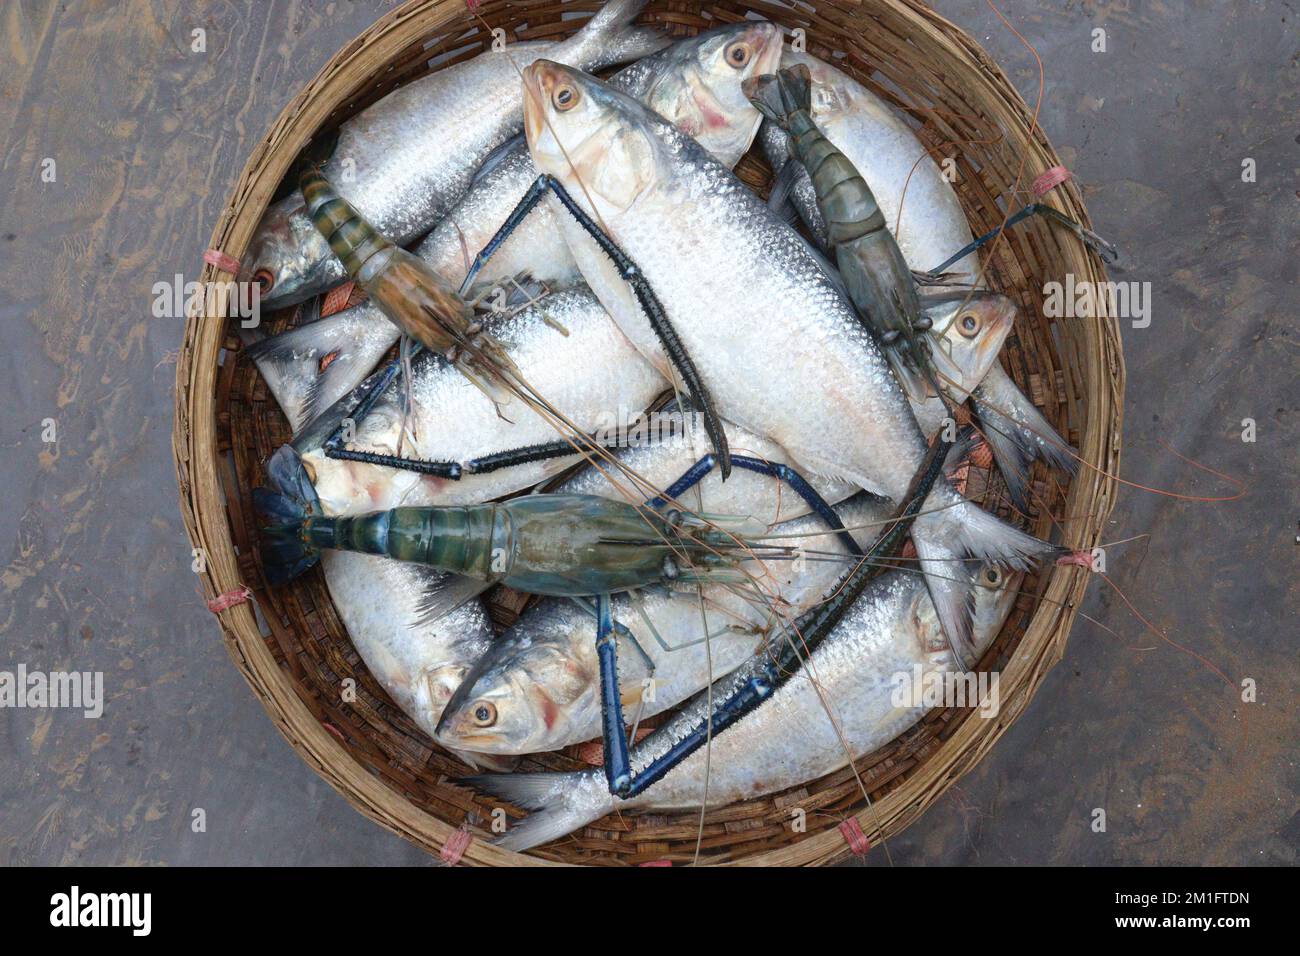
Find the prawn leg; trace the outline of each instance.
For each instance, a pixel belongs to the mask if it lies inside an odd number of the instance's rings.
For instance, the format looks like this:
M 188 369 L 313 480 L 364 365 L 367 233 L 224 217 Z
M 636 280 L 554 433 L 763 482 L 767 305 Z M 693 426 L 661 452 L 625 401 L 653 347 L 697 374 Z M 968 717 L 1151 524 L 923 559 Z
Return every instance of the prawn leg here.
M 731 461 L 728 444 L 711 396 L 657 296 L 637 266 L 600 228 L 572 198 L 560 182 L 548 174 L 541 174 L 497 232 L 472 263 L 462 288 L 466 289 L 486 261 L 521 223 L 549 190 L 615 265 L 621 278 L 628 283 L 661 344 L 703 414 L 706 431 L 718 457 L 718 463 L 724 480 L 730 475 Z
M 731 458 L 727 441 L 710 394 L 705 387 L 694 364 L 652 288 L 632 261 L 574 201 L 559 181 L 543 173 L 532 185 L 499 229 L 473 260 L 458 293 L 463 298 L 484 265 L 517 228 L 548 192 L 552 192 L 615 265 L 620 275 L 631 287 L 652 328 L 703 414 L 705 429 L 713 445 L 724 481 L 731 473 Z M 456 463 L 430 462 L 346 450 L 342 446 L 341 429 L 336 431 L 325 453 L 330 457 L 359 461 L 444 477 L 458 477 Z M 358 422 L 368 413 L 379 393 L 396 374 L 396 361 L 386 371 L 382 384 L 358 408 L 361 412 Z M 535 445 L 520 462 L 538 460 Z M 572 450 L 544 456 L 558 457 Z M 505 467 L 512 462 L 507 461 L 494 467 Z
M 860 556 L 864 553 L 847 530 L 831 506 L 798 471 L 786 464 L 770 462 L 746 456 L 732 456 L 731 462 L 734 467 L 764 475 L 784 482 L 791 487 L 810 508 L 833 531 L 852 556 Z M 662 508 L 669 499 L 675 499 L 702 480 L 717 466 L 717 457 L 710 453 L 699 460 L 669 487 L 663 495 L 646 501 L 648 506 L 658 509 Z
M 360 462 L 416 472 L 450 480 L 459 480 L 468 475 L 484 474 L 514 466 L 580 454 L 594 448 L 617 447 L 617 438 L 602 441 L 590 436 L 537 444 L 490 454 L 462 462 L 413 459 L 377 453 L 353 450 L 341 447 L 341 431 L 335 431 L 340 441 L 326 446 L 325 453 L 330 458 Z
M 955 443 L 937 440 L 928 453 L 894 522 L 883 531 L 862 560 L 841 579 L 828 598 L 802 617 L 794 629 L 798 636 L 769 651 L 758 652 L 749 662 L 714 685 L 719 694 L 710 714 L 687 728 L 668 751 L 632 773 L 629 755 L 627 786 L 617 789 L 611 784 L 610 792 L 624 799 L 638 796 L 707 742 L 770 698 L 776 689 L 801 670 L 803 660 L 830 634 L 871 580 L 883 573 L 907 534 L 928 493 L 942 473 L 944 460 L 954 444 L 965 440 L 971 432 L 967 427 L 960 432 Z
M 612 619 L 609 593 L 599 595 L 597 602 L 596 644 L 600 670 L 602 725 L 604 741 L 604 769 L 610 792 L 619 795 L 627 794 L 632 782 L 632 778 L 617 671 L 617 649 L 616 634 Z
M 1115 264 L 1121 258 L 1118 248 L 1100 236 L 1049 205 L 1039 202 L 1032 202 L 1010 216 L 1004 224 L 978 237 L 939 265 L 929 271 L 928 276 L 938 276 L 948 268 L 994 239 L 1006 229 L 1034 215 L 1040 215 L 1063 226 L 1076 234 L 1088 247 L 1092 249 L 1108 264 Z

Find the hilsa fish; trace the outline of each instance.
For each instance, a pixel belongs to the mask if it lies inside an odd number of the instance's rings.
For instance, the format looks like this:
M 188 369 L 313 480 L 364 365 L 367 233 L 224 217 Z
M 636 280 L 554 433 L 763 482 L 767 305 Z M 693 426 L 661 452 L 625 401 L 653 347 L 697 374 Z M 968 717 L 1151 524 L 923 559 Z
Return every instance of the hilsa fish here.
M 769 701 L 714 738 L 708 751 L 698 750 L 642 794 L 626 801 L 610 794 L 602 772 L 485 774 L 465 779 L 466 784 L 531 813 L 494 842 L 505 848 L 520 852 L 550 842 L 619 809 L 687 810 L 700 808 L 706 798 L 714 807 L 779 791 L 821 777 L 882 746 L 915 723 L 930 708 L 899 696 L 900 680 L 931 679 L 966 672 L 954 658 L 922 578 L 906 571 L 893 571 L 872 582 L 799 673 L 777 689 Z M 1011 613 L 1021 577 L 989 564 L 978 571 L 973 595 L 974 647 L 983 652 Z M 713 703 L 703 691 L 636 747 L 631 758 L 637 771 L 668 751 L 689 727 L 704 719 Z M 713 698 L 719 700 L 727 688 L 725 678 L 714 687 Z
M 781 50 L 781 31 L 769 22 L 730 24 L 680 41 L 621 70 L 608 81 L 683 129 L 726 166 L 734 166 L 753 143 L 761 117 L 741 92 L 742 81 L 777 67 Z M 399 331 L 373 301 L 366 301 L 329 317 L 269 339 L 249 350 L 251 358 L 274 367 L 279 377 L 303 382 L 298 398 L 283 405 L 295 433 L 359 384 L 398 337 Z M 522 135 L 498 147 L 477 170 L 466 194 L 419 244 L 414 253 L 453 289 L 461 286 L 476 254 L 487 245 L 539 175 Z M 495 302 L 495 289 L 510 290 L 518 276 L 551 289 L 562 289 L 581 282 L 581 275 L 549 207 L 538 207 L 481 267 L 467 291 L 471 297 L 484 296 Z
M 473 504 L 496 499 L 532 486 L 573 465 L 579 455 L 545 459 L 483 473 L 466 473 L 456 480 L 363 462 L 334 459 L 325 454 L 324 442 L 339 426 L 352 422 L 350 449 L 423 460 L 460 462 L 560 439 L 552 422 L 523 402 L 510 401 L 503 408 L 473 385 L 445 358 L 425 351 L 412 360 L 410 382 L 393 382 L 362 421 L 352 418 L 358 394 L 346 395 L 293 440 L 311 473 L 327 514 L 352 514 L 402 505 Z M 597 432 L 617 408 L 645 410 L 666 387 L 662 376 L 639 355 L 589 290 L 580 287 L 544 296 L 517 314 L 487 319 L 486 329 L 505 349 L 520 372 L 584 434 Z M 282 391 L 297 394 L 312 371 L 301 363 L 277 366 L 258 361 L 278 399 Z
M 913 381 L 915 392 L 908 390 L 906 394 L 919 426 L 927 439 L 932 438 L 951 413 L 951 407 L 961 406 L 998 366 L 998 356 L 1021 311 L 1009 297 L 985 291 L 953 291 L 940 295 L 930 294 L 921 300 L 922 314 L 928 321 L 930 330 L 924 333 L 929 340 L 929 348 L 935 355 L 942 355 L 945 372 L 935 383 L 921 379 Z M 934 391 L 936 383 L 943 396 Z
M 658 296 L 724 418 L 780 443 L 804 471 L 840 479 L 899 502 L 925 456 L 926 443 L 909 405 L 870 333 L 795 233 L 723 167 L 681 133 L 632 100 L 579 71 L 543 60 L 526 70 L 525 128 L 535 164 L 560 182 L 634 262 Z M 911 532 L 940 616 L 955 645 L 970 642 L 969 587 L 955 570 L 966 556 L 1020 567 L 1051 548 L 966 502 L 945 481 L 936 487 Z M 637 349 L 668 376 L 668 360 L 627 284 L 586 234 L 563 221 L 566 238 L 590 286 Z
M 591 70 L 636 60 L 665 46 L 669 40 L 657 31 L 631 26 L 646 0 L 610 0 L 573 36 L 561 42 L 522 42 L 483 52 L 473 58 L 407 84 L 343 123 L 322 173 L 379 230 L 401 246 L 411 242 L 434 226 L 462 197 L 475 171 L 494 149 L 517 133 L 522 121 L 518 70 L 541 55 Z M 262 306 L 277 309 L 297 303 L 345 279 L 344 267 L 312 225 L 300 198 L 292 195 L 269 208 L 248 248 L 239 279 L 262 284 Z

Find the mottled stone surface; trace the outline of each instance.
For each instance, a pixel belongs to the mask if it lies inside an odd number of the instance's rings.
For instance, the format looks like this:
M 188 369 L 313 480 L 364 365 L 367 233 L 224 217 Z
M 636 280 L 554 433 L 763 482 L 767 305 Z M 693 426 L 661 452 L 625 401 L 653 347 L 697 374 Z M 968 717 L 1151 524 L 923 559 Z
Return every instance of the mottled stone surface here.
M 7 347 L 0 356 L 9 408 L 0 421 L 3 569 L 0 573 L 0 668 L 102 670 L 108 703 L 98 721 L 68 711 L 0 710 L 0 863 L 427 863 L 427 856 L 361 817 L 311 771 L 276 732 L 230 662 L 198 597 L 176 504 L 170 442 L 174 364 L 182 320 L 151 317 L 152 283 L 195 270 L 216 216 L 250 149 L 294 92 L 391 2 L 7 1 L 0 11 L 0 310 Z M 1228 486 L 1179 462 L 1161 443 L 1246 480 L 1250 494 L 1228 504 L 1185 503 L 1126 489 L 1114 514 L 1112 539 L 1151 534 L 1108 555 L 1112 578 L 1184 651 L 1145 631 L 1101 581 L 1095 583 L 1071 643 L 1027 712 L 982 764 L 890 848 L 895 863 L 1294 863 L 1300 836 L 1295 765 L 1297 661 L 1293 612 L 1297 524 L 1295 280 L 1297 16 L 1287 4 L 1091 4 L 1006 0 L 999 6 L 1043 56 L 1047 78 L 1041 122 L 1081 181 L 1096 227 L 1125 250 L 1127 270 L 1112 277 L 1152 282 L 1152 326 L 1124 331 L 1129 372 L 1124 473 L 1130 481 L 1214 496 Z M 1038 87 L 1033 58 L 983 2 L 939 3 L 940 10 L 983 42 L 1032 103 Z M 1247 706 L 1213 669 L 1258 682 L 1258 702 Z M 1091 30 L 1106 28 L 1108 52 L 1093 53 Z M 1258 441 L 1239 440 L 1244 417 L 1257 421 Z M 1089 829 L 1096 807 L 1108 812 L 1107 833 Z M 193 29 L 206 30 L 207 52 L 191 52 Z M 1257 182 L 1241 182 L 1244 158 L 1255 159 Z M 42 443 L 43 420 L 54 419 L 58 442 Z M 195 808 L 206 811 L 206 833 L 190 831 Z M 55 160 L 56 182 L 41 181 L 44 158 Z

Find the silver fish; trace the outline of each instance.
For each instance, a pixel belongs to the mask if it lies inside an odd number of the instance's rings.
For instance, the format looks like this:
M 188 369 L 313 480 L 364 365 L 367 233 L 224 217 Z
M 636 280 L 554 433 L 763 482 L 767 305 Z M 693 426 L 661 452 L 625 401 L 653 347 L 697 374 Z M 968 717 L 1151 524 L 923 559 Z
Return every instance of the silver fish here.
M 642 410 L 664 389 L 664 378 L 639 356 L 588 289 L 578 288 L 548 295 L 523 311 L 489 324 L 486 329 L 506 348 L 524 378 L 568 418 L 578 430 L 588 435 L 615 418 L 619 408 Z M 413 362 L 410 415 L 403 413 L 403 383 L 395 381 L 355 430 L 349 449 L 428 460 L 454 462 L 558 440 L 556 427 L 523 402 L 513 399 L 499 406 L 440 356 L 422 352 Z M 354 514 L 399 506 L 475 504 L 528 488 L 574 464 L 576 456 L 545 460 L 452 480 L 373 464 L 328 458 L 319 439 L 337 424 L 330 416 L 324 416 L 296 441 L 327 514 Z M 342 423 L 350 408 L 345 401 L 330 412 Z
M 579 32 L 561 43 L 529 42 L 511 44 L 502 51 L 486 51 L 473 58 L 403 86 L 341 125 L 337 143 L 321 172 L 380 231 L 397 244 L 407 244 L 436 224 L 464 194 L 476 170 L 494 149 L 517 133 L 522 122 L 517 70 L 541 56 L 592 69 L 637 59 L 663 47 L 668 39 L 655 31 L 630 26 L 646 0 L 610 0 Z M 301 196 L 294 194 L 269 208 L 246 254 L 239 278 L 263 284 L 262 304 L 270 309 L 292 305 L 343 280 L 345 271 L 306 215 Z
M 772 23 L 760 22 L 724 26 L 678 42 L 620 71 L 609 82 L 644 103 L 691 135 L 722 163 L 732 167 L 751 146 L 761 117 L 740 91 L 743 80 L 774 68 L 780 59 L 781 33 Z M 269 339 L 250 354 L 279 368 L 278 374 L 305 383 L 298 401 L 284 405 L 294 433 L 360 383 L 400 333 L 371 302 L 363 302 L 336 315 Z M 539 175 L 521 135 L 497 149 L 477 172 L 464 198 L 420 243 L 415 253 L 453 286 L 460 285 L 474 256 L 489 242 Z M 469 292 L 497 299 L 494 288 L 510 289 L 510 279 L 522 275 L 549 288 L 563 288 L 579 282 L 581 275 L 548 205 L 537 207 L 484 265 Z
M 432 736 L 446 704 L 475 660 L 487 650 L 493 638 L 493 630 L 480 601 L 475 598 L 481 589 L 479 582 L 416 565 L 358 553 L 330 551 L 321 557 L 327 587 L 351 640 L 373 675 L 399 707 L 425 732 Z M 476 766 L 508 770 L 509 763 L 494 757 L 456 751 L 461 758 Z M 270 379 L 273 393 L 281 401 L 280 387 L 291 395 L 297 386 L 293 381 Z
M 537 168 L 556 176 L 627 254 L 656 293 L 724 417 L 781 445 L 805 471 L 848 481 L 865 490 L 901 501 L 925 453 L 925 440 L 892 372 L 868 331 L 796 234 L 725 169 L 685 136 L 640 105 L 581 72 L 542 59 L 526 71 L 525 129 Z M 969 642 L 968 588 L 953 571 L 965 555 L 1021 566 L 1048 547 L 966 502 L 945 482 L 937 485 L 911 532 L 939 612 L 954 643 Z M 566 216 L 564 234 L 590 286 L 638 350 L 665 372 L 668 366 L 660 342 L 627 285 L 593 241 Z
M 943 399 L 955 406 L 965 403 L 971 392 L 996 369 L 1000 372 L 998 355 L 1019 313 L 1013 301 L 1005 296 L 981 291 L 973 295 L 962 292 L 950 292 L 941 297 L 929 296 L 922 299 L 923 313 L 932 320 L 931 348 L 944 352 L 949 371 L 939 383 L 945 395 L 941 399 L 927 381 L 925 398 L 905 392 L 921 429 L 927 439 L 933 437 L 949 413 Z
M 781 66 L 807 65 L 813 78 L 813 119 L 825 135 L 849 160 L 868 183 L 909 265 L 915 270 L 930 270 L 971 240 L 970 229 L 958 199 L 933 158 L 904 121 L 880 99 L 847 74 L 809 54 L 785 48 Z M 764 122 L 759 134 L 760 143 L 777 177 L 773 198 L 778 203 L 787 194 L 819 244 L 827 246 L 827 235 L 810 177 L 800 163 L 790 161 L 791 153 L 787 135 L 771 122 Z M 978 261 L 973 253 L 952 266 L 951 271 L 977 272 Z
M 779 687 L 769 701 L 714 738 L 708 753 L 698 750 L 637 798 L 621 800 L 611 795 L 603 771 L 485 775 L 468 779 L 474 787 L 532 812 L 495 842 L 508 849 L 522 851 L 549 842 L 618 809 L 643 808 L 674 810 L 697 808 L 704 802 L 707 766 L 707 800 L 712 807 L 783 790 L 826 775 L 885 744 L 919 720 L 929 708 L 899 694 L 906 683 L 920 675 L 922 683 L 964 673 L 951 654 L 929 595 L 919 576 L 900 571 L 888 573 L 871 584 L 798 675 Z M 1014 604 L 1019 578 L 990 565 L 980 570 L 974 590 L 975 647 L 982 652 L 998 632 Z M 686 729 L 704 720 L 711 702 L 703 691 L 632 751 L 632 765 L 636 772 L 667 751 Z M 725 677 L 712 689 L 715 702 L 725 696 L 729 684 Z
M 321 557 L 326 580 L 336 610 L 367 667 L 397 704 L 425 732 L 432 736 L 445 706 L 473 663 L 491 646 L 494 631 L 480 601 L 472 599 L 478 594 L 477 582 L 422 566 L 354 552 L 328 552 Z

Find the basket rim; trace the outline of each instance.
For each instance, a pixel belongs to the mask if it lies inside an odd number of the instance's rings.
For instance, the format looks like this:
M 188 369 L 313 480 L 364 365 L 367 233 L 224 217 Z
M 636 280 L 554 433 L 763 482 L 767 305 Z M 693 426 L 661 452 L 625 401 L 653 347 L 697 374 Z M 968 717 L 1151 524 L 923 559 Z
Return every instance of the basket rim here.
M 422 37 L 465 13 L 462 0 L 406 0 L 339 50 L 287 105 L 251 153 L 212 232 L 209 246 L 240 260 L 269 201 L 295 157 L 324 122 L 362 90 L 375 71 L 370 62 L 390 62 Z M 225 339 L 223 284 L 236 276 L 207 263 L 199 276 L 204 283 L 218 283 L 216 295 L 187 317 L 177 368 L 173 449 L 183 523 L 194 547 L 204 550 L 206 569 L 199 573 L 207 599 L 242 587 L 225 497 L 214 464 L 218 460 L 215 391 Z M 920 816 L 936 796 L 973 768 L 1024 710 L 1047 671 L 1060 660 L 1090 572 L 1074 566 L 1044 570 L 1045 587 L 1017 648 L 1002 671 L 1002 684 L 1013 688 L 995 721 L 961 718 L 954 732 L 925 759 L 929 774 L 914 775 L 855 814 L 867 833 L 882 828 L 891 838 Z M 363 815 L 436 855 L 458 828 L 413 804 L 355 759 L 351 751 L 317 720 L 271 654 L 249 602 L 216 613 L 227 651 L 282 734 L 309 765 Z M 968 80 L 983 83 L 989 94 L 990 114 L 1027 153 L 1025 171 L 1061 164 L 1041 127 L 1029 131 L 1030 110 L 1001 70 L 967 33 L 915 0 L 878 0 L 906 18 L 911 27 L 951 46 L 955 56 L 969 59 Z M 1118 473 L 1125 373 L 1117 319 L 1099 317 L 1092 333 L 1096 347 L 1082 350 L 1083 369 L 1090 390 L 1078 453 L 1111 476 Z M 719 862 L 715 865 L 804 865 L 837 862 L 851 851 L 833 827 L 783 847 Z M 1075 532 L 1075 548 L 1095 547 L 1113 505 L 1119 482 L 1089 469 L 1072 481 L 1066 512 L 1076 515 L 1078 499 L 1087 496 L 1090 519 Z M 478 865 L 577 865 L 501 849 L 474 839 L 461 859 Z M 1047 197 L 1078 222 L 1091 225 L 1076 185 L 1068 182 Z M 1075 252 L 1076 263 L 1089 279 L 1105 280 L 1104 265 L 1089 249 Z

